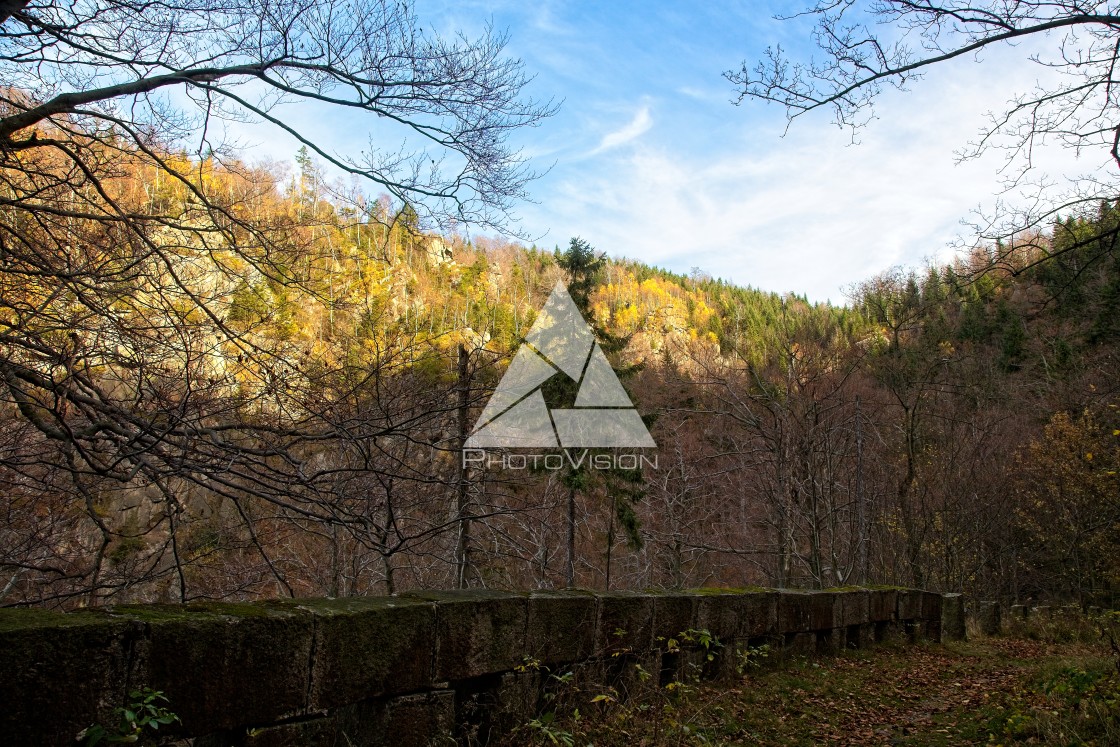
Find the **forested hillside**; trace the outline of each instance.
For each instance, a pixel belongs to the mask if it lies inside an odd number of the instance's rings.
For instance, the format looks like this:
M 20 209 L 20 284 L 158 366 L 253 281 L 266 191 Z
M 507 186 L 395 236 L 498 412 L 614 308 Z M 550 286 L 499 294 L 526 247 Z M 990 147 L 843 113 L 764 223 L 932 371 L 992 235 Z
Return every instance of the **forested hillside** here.
M 736 287 L 694 271 L 687 278 L 628 260 L 608 259 L 587 272 L 589 318 L 656 442 L 657 468 L 638 472 L 461 467 L 460 446 L 556 281 L 571 279 L 574 245 L 543 248 L 449 231 L 428 233 L 409 204 L 327 181 L 305 149 L 292 170 L 162 153 L 180 179 L 116 152 L 96 182 L 76 189 L 58 174 L 65 164 L 32 154 L 4 177 L 8 193 L 54 200 L 52 212 L 0 212 L 0 369 L 4 375 L 0 455 L 0 604 L 92 605 L 123 601 L 392 593 L 422 587 L 550 588 L 566 584 L 568 500 L 575 508 L 574 582 L 580 587 L 803 586 L 891 583 L 1016 598 L 1084 595 L 1120 585 L 1120 420 L 1116 372 L 1120 338 L 1120 211 L 1111 204 L 945 267 L 898 270 L 863 282 L 843 308 Z M 93 210 L 104 204 L 147 218 L 127 231 Z

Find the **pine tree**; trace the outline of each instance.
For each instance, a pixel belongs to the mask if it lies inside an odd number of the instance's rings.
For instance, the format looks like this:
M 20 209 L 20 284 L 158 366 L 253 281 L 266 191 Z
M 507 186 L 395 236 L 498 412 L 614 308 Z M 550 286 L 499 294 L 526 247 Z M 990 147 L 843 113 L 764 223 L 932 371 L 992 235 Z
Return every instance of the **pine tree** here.
M 568 292 L 581 314 L 591 325 L 598 343 L 607 355 L 615 354 L 625 348 L 630 338 L 613 336 L 596 324 L 591 309 L 591 294 L 600 282 L 606 262 L 606 253 L 599 253 L 587 242 L 578 237 L 572 237 L 567 251 L 555 253 L 558 265 L 568 273 Z M 641 470 L 613 470 L 599 471 L 605 482 L 605 488 L 611 504 L 606 541 L 606 588 L 610 587 L 612 552 L 618 529 L 622 530 L 630 547 L 637 548 L 641 546 L 640 526 L 633 505 L 644 496 L 644 485 Z M 591 476 L 586 467 L 572 468 L 573 460 L 569 458 L 564 483 L 569 490 L 568 517 L 568 562 L 567 583 L 570 588 L 574 583 L 575 529 L 575 505 L 577 494 L 591 486 Z M 572 407 L 578 390 L 578 383 L 562 377 L 555 377 L 541 389 L 551 407 Z M 623 378 L 636 372 L 637 367 L 622 372 Z

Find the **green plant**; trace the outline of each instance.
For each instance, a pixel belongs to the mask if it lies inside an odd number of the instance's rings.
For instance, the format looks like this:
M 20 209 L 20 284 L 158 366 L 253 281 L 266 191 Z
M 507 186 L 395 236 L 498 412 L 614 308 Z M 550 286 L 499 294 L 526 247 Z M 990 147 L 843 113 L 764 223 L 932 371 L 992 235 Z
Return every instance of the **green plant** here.
M 989 724 L 992 740 L 1004 739 L 1044 744 L 1117 744 L 1120 736 L 1120 683 L 1106 658 L 1095 657 L 1072 663 L 1063 662 L 1059 667 L 1048 667 L 1035 684 L 1007 698 Z M 1031 700 L 1040 695 L 1045 698 L 1040 702 Z
M 157 735 L 151 732 L 157 732 L 161 725 L 165 726 L 180 721 L 179 717 L 164 706 L 170 702 L 161 691 L 154 691 L 146 686 L 128 693 L 131 700 L 126 707 L 117 708 L 115 712 L 119 719 L 115 727 L 108 729 L 99 724 L 92 725 L 83 731 L 78 737 L 86 747 L 93 747 L 99 744 L 138 744 L 153 743 Z
M 684 647 L 698 649 L 703 652 L 703 662 L 699 664 L 692 662 L 688 663 L 693 679 L 699 679 L 704 665 L 714 661 L 718 650 L 722 647 L 722 643 L 708 629 L 690 629 L 680 632 L 676 637 L 671 637 L 665 640 L 665 652 L 671 654 L 679 654 Z
M 749 672 L 755 671 L 761 668 L 765 659 L 769 657 L 770 649 L 770 644 L 764 644 L 760 646 L 749 646 L 744 649 L 736 649 L 736 670 L 738 674 L 743 675 Z
M 700 725 L 704 717 L 704 704 L 696 699 L 706 667 L 714 661 L 723 644 L 707 629 L 688 629 L 670 637 L 658 637 L 663 654 L 671 655 L 675 667 L 679 654 L 685 663 L 680 671 L 674 671 L 672 680 L 658 687 L 656 674 L 638 661 L 633 661 L 634 654 L 629 647 L 621 647 L 609 656 L 620 665 L 605 673 L 607 681 L 576 683 L 574 673 L 553 674 L 538 660 L 528 656 L 516 669 L 520 672 L 544 672 L 553 685 L 543 696 L 549 710 L 516 729 L 519 739 L 501 744 L 525 744 L 527 732 L 532 743 L 570 747 L 575 744 L 631 744 L 635 734 L 647 732 L 655 745 L 662 739 L 673 739 L 674 743 L 707 744 L 709 740 Z M 624 639 L 626 630 L 613 630 L 613 638 Z M 586 714 L 573 706 L 576 701 L 588 707 Z
M 534 730 L 543 738 L 547 739 L 552 745 L 565 745 L 565 747 L 574 747 L 574 735 L 569 731 L 558 728 L 555 724 L 555 712 L 548 712 L 527 723 L 527 728 Z M 579 715 L 578 710 L 573 713 L 573 718 L 578 721 Z
M 1094 686 L 1100 678 L 1100 673 L 1092 673 L 1078 667 L 1064 667 L 1053 676 L 1042 682 L 1041 689 L 1044 694 L 1060 697 L 1071 705 L 1078 702 L 1094 690 Z
M 534 732 L 538 738 L 534 742 L 573 747 L 575 736 L 571 731 L 561 728 L 557 723 L 556 701 L 559 695 L 570 695 L 579 689 L 573 684 L 574 672 L 570 671 L 554 673 L 537 658 L 526 655 L 522 664 L 515 667 L 515 671 L 521 673 L 536 672 L 545 674 L 554 685 L 543 694 L 544 701 L 552 705 L 552 709 L 524 724 L 518 731 L 527 730 Z M 570 720 L 577 726 L 582 718 L 578 708 L 573 710 Z

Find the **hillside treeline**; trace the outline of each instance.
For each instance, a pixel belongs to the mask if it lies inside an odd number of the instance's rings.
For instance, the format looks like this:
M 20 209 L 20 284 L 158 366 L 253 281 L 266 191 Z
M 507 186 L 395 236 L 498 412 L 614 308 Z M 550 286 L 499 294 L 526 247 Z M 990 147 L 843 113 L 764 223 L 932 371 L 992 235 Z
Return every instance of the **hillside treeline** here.
M 1120 337 L 1120 210 L 1108 203 L 1007 246 L 980 250 L 950 266 L 888 272 L 858 285 L 844 308 L 742 288 L 694 272 L 682 277 L 629 260 L 607 260 L 588 275 L 587 313 L 657 443 L 657 470 L 463 468 L 460 447 L 556 281 L 569 279 L 572 247 L 545 249 L 457 233 L 427 234 L 411 206 L 326 181 L 304 151 L 292 171 L 170 153 L 133 159 L 106 152 L 96 179 L 58 172 L 67 164 L 32 155 L 3 175 L 8 196 L 0 220 L 0 604 L 75 606 L 135 601 L 395 593 L 419 587 L 550 588 L 566 584 L 569 514 L 574 518 L 574 577 L 576 586 L 625 588 L 764 585 L 825 588 L 857 583 L 892 583 L 1010 598 L 1082 598 L 1120 585 L 1120 419 L 1116 372 Z

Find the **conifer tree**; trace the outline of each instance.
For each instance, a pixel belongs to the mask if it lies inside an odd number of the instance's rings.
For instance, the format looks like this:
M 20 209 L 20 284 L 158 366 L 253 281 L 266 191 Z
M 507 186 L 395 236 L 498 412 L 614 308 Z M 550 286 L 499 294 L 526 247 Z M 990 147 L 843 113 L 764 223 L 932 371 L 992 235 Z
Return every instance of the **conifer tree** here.
M 578 237 L 572 237 L 567 251 L 557 254 L 557 264 L 568 273 L 568 291 L 581 314 L 591 325 L 600 346 L 608 355 L 617 353 L 625 347 L 630 338 L 613 336 L 596 324 L 591 309 L 591 294 L 599 284 L 606 261 L 606 253 L 599 253 L 587 242 Z M 606 540 L 606 561 L 605 586 L 610 587 L 612 551 L 617 534 L 620 528 L 631 547 L 640 547 L 641 539 L 639 521 L 633 506 L 644 494 L 641 470 L 610 469 L 602 472 L 610 506 L 610 512 Z M 586 467 L 571 467 L 576 460 L 568 459 L 564 482 L 568 490 L 568 551 L 567 586 L 574 586 L 575 529 L 575 511 L 577 494 L 591 486 L 591 475 Z M 579 384 L 563 377 L 553 377 L 551 390 L 546 385 L 545 394 L 547 400 L 551 396 L 550 404 L 563 402 L 562 406 L 571 406 L 575 400 Z M 623 377 L 637 369 L 622 372 Z

